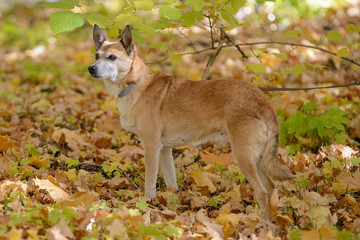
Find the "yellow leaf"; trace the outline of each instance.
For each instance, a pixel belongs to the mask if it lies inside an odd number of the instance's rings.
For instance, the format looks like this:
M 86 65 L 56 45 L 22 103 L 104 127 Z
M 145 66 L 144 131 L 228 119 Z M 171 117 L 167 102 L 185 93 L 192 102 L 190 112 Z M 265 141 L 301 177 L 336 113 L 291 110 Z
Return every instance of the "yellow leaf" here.
M 13 141 L 9 138 L 7 137 L 9 136 L 0 136 L 0 152 L 3 151 L 1 152 L 5 151 L 10 148 L 13 147 Z
M 39 156 L 41 155 L 34 155 L 30 157 L 29 156 L 29 161 L 31 165 L 36 167 L 39 168 L 47 166 L 48 162 L 48 158 L 44 157 L 46 158 Z
M 230 213 L 230 210 L 228 209 L 226 210 L 225 210 L 217 217 L 215 222 L 220 225 L 224 226 L 223 231 L 226 236 L 232 236 L 235 230 L 236 225 L 240 224 L 239 223 L 239 219 L 236 214 Z
M 328 226 L 331 225 L 331 215 L 330 211 L 328 207 L 318 206 L 313 206 L 307 214 L 310 218 L 313 225 L 316 229 L 319 229 L 324 226 Z
M 318 232 L 319 231 L 313 230 L 309 230 L 311 231 L 301 231 L 302 235 L 300 239 L 303 240 L 320 240 L 320 236 Z
M 216 191 L 216 188 L 209 178 L 204 175 L 200 169 L 195 169 L 190 175 L 194 180 L 197 186 L 202 187 L 208 187 L 208 191 L 209 190 L 211 194 L 212 193 Z
M 22 235 L 23 230 L 21 229 L 18 230 L 14 228 L 12 228 L 8 234 L 8 239 L 11 240 L 20 240 Z
M 337 233 L 336 231 L 332 229 L 327 226 L 325 226 L 320 229 L 321 239 L 326 240 L 324 239 L 329 240 L 336 240 L 337 238 Z

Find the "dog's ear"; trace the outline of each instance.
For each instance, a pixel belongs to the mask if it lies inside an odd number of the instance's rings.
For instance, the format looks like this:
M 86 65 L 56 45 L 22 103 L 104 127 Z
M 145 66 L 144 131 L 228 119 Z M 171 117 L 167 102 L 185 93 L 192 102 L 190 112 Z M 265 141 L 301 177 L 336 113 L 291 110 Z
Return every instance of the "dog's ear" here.
M 107 39 L 104 34 L 100 28 L 97 24 L 94 24 L 93 33 L 93 38 L 95 45 L 95 49 L 98 50 L 99 50 L 104 41 L 108 40 Z
M 131 29 L 130 25 L 127 25 L 123 30 L 121 36 L 121 40 L 120 40 L 126 51 L 129 56 L 131 56 L 133 53 L 135 49 L 135 44 L 131 33 Z

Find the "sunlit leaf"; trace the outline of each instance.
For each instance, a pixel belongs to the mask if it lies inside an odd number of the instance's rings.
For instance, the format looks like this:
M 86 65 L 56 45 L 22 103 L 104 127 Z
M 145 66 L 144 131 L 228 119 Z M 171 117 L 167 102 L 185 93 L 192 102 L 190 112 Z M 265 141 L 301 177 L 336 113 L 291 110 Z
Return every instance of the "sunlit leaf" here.
M 285 31 L 285 35 L 289 37 L 290 38 L 294 39 L 298 39 L 299 37 L 302 33 L 302 31 L 296 30 L 290 30 L 286 32 Z
M 78 6 L 78 1 L 67 1 L 66 0 L 62 1 L 46 2 L 39 5 L 39 7 L 57 8 L 60 9 L 72 9 L 76 6 Z
M 348 49 L 349 48 L 341 48 L 341 49 L 337 51 L 337 56 L 340 57 L 346 57 L 350 55 L 350 53 Z
M 255 73 L 262 73 L 266 72 L 266 66 L 262 64 L 257 64 L 249 62 L 246 63 L 247 68 Z
M 180 54 L 174 54 L 172 55 L 171 56 L 171 64 L 174 66 L 178 65 L 180 62 L 182 58 L 182 55 Z
M 342 39 L 341 35 L 338 31 L 332 30 L 328 32 L 327 31 L 326 36 L 327 38 L 335 42 L 340 42 Z
M 274 56 L 284 61 L 286 61 L 288 59 L 286 55 L 281 54 L 277 53 L 272 53 Z
M 52 33 L 56 35 L 57 34 L 74 29 L 80 27 L 84 24 L 83 17 L 83 15 L 78 13 L 74 13 L 69 11 L 64 11 L 66 12 L 57 12 L 53 14 L 50 18 L 50 27 L 52 31 Z
M 349 33 L 359 33 L 360 31 L 360 26 L 358 25 L 348 24 L 346 27 L 346 31 Z
M 149 10 L 153 9 L 153 1 L 151 0 L 137 0 L 133 2 L 135 3 L 134 4 L 137 9 L 145 10 Z

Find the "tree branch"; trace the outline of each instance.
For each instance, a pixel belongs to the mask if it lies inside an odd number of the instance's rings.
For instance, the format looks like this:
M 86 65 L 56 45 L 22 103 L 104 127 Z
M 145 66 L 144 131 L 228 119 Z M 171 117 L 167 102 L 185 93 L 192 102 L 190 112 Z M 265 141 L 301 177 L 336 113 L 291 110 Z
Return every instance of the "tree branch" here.
M 220 40 L 217 47 L 215 52 L 211 55 L 208 61 L 201 80 L 206 80 L 209 76 L 210 69 L 217 55 L 218 55 L 222 48 L 224 43 L 225 37 L 225 31 L 223 27 L 221 28 L 220 29 L 221 33 Z
M 316 49 L 317 50 L 328 53 L 328 54 L 336 56 L 337 55 L 336 53 L 320 47 L 312 45 L 299 44 L 295 43 L 288 42 L 272 41 L 263 41 L 261 42 L 245 43 L 235 44 L 231 44 L 223 46 L 221 47 L 223 48 L 241 46 L 249 46 L 265 44 L 271 45 L 272 44 L 285 45 L 301 47 Z M 209 48 L 204 49 L 194 52 L 190 52 L 179 54 L 182 55 L 190 55 L 197 54 L 216 49 L 211 47 Z M 341 59 L 342 59 L 358 66 L 360 66 L 360 63 L 357 62 L 352 59 L 345 57 L 341 57 Z M 170 56 L 162 59 L 158 61 L 149 63 L 147 64 L 154 64 L 163 62 L 170 58 Z

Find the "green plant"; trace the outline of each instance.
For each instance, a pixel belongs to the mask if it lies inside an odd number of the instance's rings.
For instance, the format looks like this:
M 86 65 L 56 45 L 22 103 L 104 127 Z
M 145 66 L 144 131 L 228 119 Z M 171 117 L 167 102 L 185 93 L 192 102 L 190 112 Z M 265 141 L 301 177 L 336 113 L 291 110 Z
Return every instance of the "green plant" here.
M 281 147 L 286 147 L 288 153 L 293 154 L 300 150 L 302 146 L 312 149 L 316 149 L 321 145 L 330 143 L 332 139 L 338 143 L 345 144 L 347 139 L 350 139 L 345 130 L 345 126 L 349 123 L 346 112 L 343 111 L 335 104 L 325 111 L 320 111 L 319 106 L 313 101 L 310 102 L 302 106 L 302 108 L 293 115 L 282 121 L 281 127 L 280 144 Z

